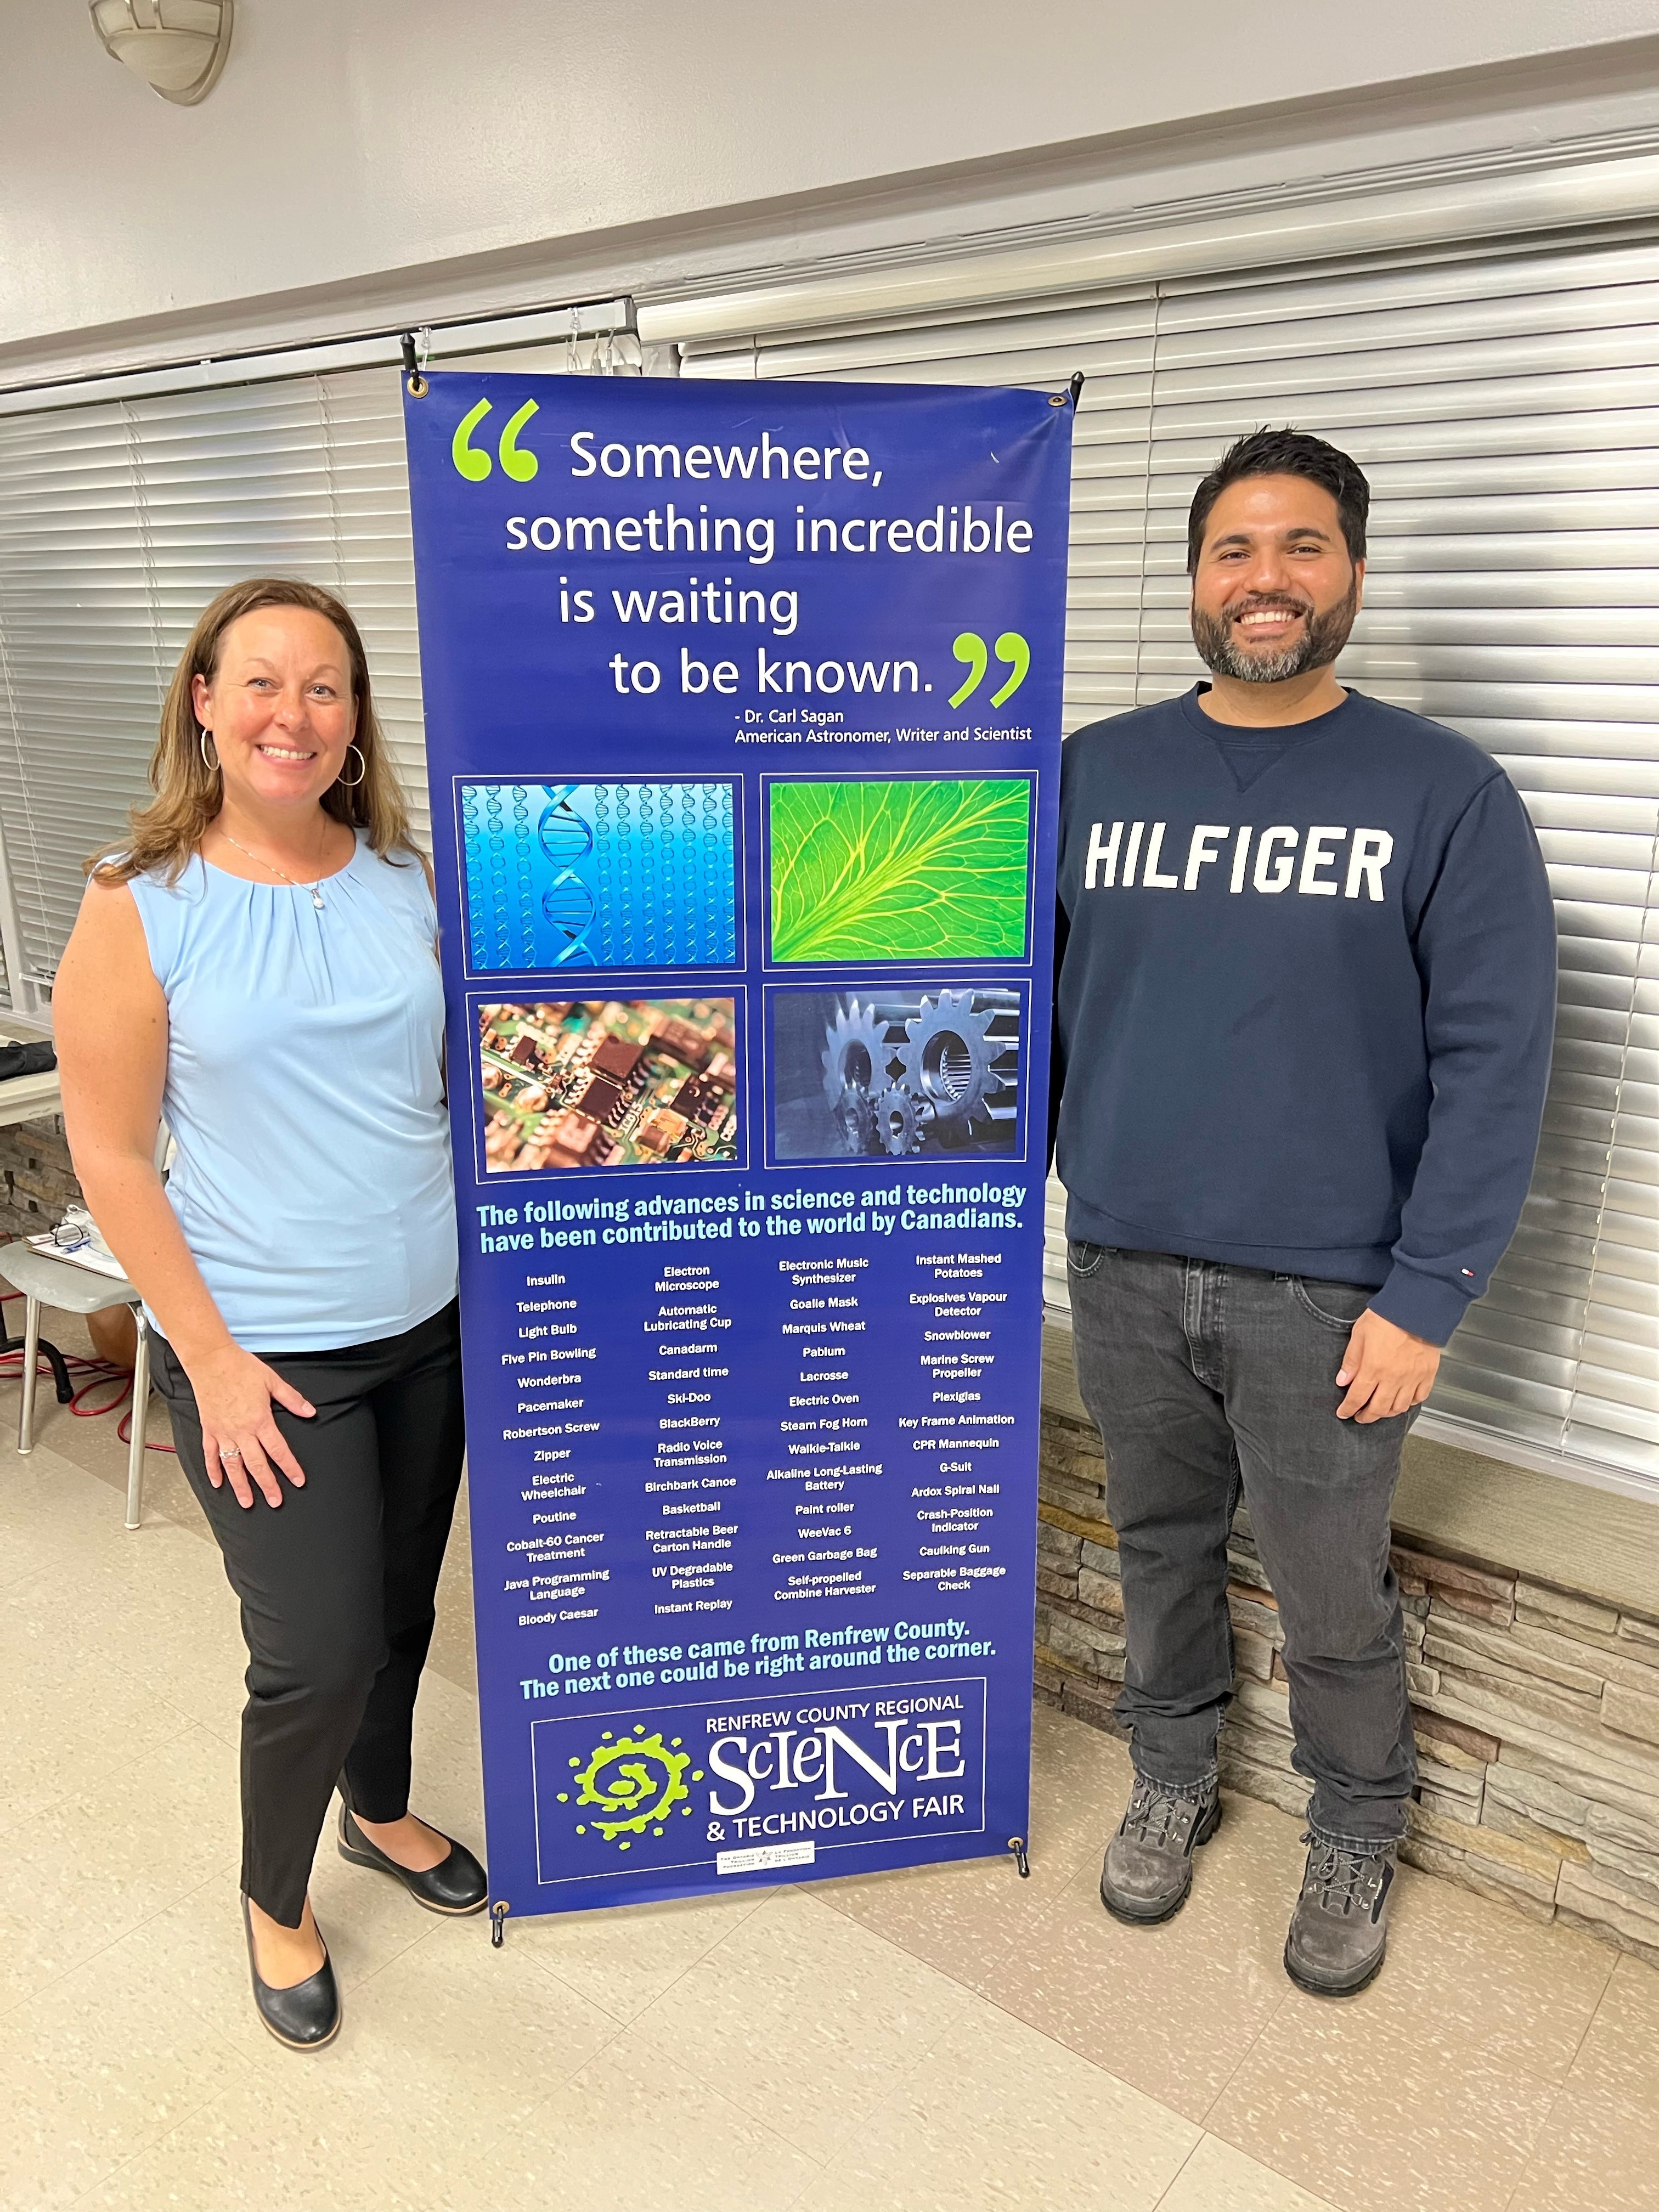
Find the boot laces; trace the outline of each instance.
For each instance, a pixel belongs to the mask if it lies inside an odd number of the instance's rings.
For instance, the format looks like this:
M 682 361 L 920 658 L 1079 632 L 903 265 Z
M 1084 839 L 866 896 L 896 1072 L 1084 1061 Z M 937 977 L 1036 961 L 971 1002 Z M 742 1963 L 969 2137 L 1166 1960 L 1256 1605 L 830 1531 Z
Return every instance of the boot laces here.
M 1196 1824 L 1202 1800 L 1182 1794 L 1137 1774 L 1123 1825 L 1126 1836 L 1155 1849 L 1167 1848 L 1172 1842 L 1184 1843 L 1184 1824 Z
M 1343 1917 L 1353 1913 L 1372 1914 L 1383 1886 L 1387 1861 L 1385 1852 L 1352 1850 L 1307 1833 L 1301 1839 L 1311 1846 L 1304 1887 L 1304 1893 L 1310 1894 L 1320 1909 Z

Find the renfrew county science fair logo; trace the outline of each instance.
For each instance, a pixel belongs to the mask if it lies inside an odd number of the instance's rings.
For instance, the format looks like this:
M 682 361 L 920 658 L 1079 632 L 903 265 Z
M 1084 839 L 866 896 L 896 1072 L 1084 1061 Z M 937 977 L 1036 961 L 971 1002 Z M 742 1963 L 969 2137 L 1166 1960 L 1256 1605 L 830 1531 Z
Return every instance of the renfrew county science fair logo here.
M 986 1680 L 980 1676 L 768 1698 L 758 1696 L 539 1719 L 530 1725 L 538 1882 L 550 1886 L 653 1877 L 675 1869 L 738 1875 L 764 1865 L 820 1863 L 850 1871 L 859 1851 L 917 1838 L 978 1836 L 986 1832 Z
M 693 1784 L 703 1780 L 678 1735 L 666 1743 L 659 1729 L 647 1733 L 642 1725 L 618 1735 L 607 1729 L 586 1756 L 568 1755 L 572 1786 L 556 1792 L 557 1802 L 586 1813 L 575 1821 L 574 1832 L 579 1837 L 591 1832 L 624 1852 L 631 1849 L 635 1838 L 648 1834 L 660 1839 L 676 1813 L 689 1818 L 693 1811 L 686 1775 Z

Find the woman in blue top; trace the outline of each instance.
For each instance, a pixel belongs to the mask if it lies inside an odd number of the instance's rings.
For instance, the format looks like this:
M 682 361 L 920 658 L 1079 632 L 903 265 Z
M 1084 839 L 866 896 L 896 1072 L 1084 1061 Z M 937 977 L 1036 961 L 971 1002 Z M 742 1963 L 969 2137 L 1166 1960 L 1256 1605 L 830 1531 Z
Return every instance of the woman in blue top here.
M 412 1716 L 463 1455 L 455 1231 L 442 1065 L 443 1009 L 431 891 L 374 714 L 361 635 L 337 599 L 303 583 L 257 580 L 222 592 L 199 620 L 169 690 L 151 774 L 155 796 L 121 843 L 99 856 L 53 993 L 66 1126 L 88 1206 L 143 1297 L 181 1462 L 221 1547 L 250 1650 L 242 1741 L 244 1910 L 255 2000 L 264 2025 L 293 2048 L 318 2048 L 338 2029 L 338 1990 L 307 1897 L 307 1875 L 332 1789 L 341 1790 L 340 1850 L 353 1863 L 394 1875 L 431 1910 L 473 1912 L 488 1896 L 478 1861 L 408 1811 Z M 176 1139 L 177 1161 L 165 1188 L 153 1163 L 161 1115 Z

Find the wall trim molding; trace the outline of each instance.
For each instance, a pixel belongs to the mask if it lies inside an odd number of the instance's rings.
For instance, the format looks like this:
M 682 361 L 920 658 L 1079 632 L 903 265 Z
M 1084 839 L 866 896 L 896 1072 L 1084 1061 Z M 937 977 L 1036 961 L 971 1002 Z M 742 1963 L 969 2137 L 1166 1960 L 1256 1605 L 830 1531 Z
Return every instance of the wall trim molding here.
M 1655 1481 L 1597 1460 L 1524 1442 L 1495 1429 L 1425 1408 L 1413 1425 L 1414 1437 L 1654 1506 L 1659 1490 Z
M 1485 155 L 1447 156 L 1287 185 L 1150 204 L 1103 216 L 1068 219 L 766 270 L 637 293 L 641 341 L 678 343 L 686 352 L 772 334 L 1030 303 L 1033 298 L 1181 280 L 1261 273 L 1275 268 L 1650 222 L 1659 210 L 1659 128 L 1645 127 Z

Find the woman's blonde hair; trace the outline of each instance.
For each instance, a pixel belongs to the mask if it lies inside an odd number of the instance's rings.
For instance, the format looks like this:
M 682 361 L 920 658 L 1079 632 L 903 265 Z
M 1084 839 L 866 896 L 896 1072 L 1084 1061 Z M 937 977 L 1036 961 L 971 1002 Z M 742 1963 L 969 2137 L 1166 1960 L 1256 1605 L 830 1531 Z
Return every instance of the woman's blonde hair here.
M 325 811 L 343 823 L 366 830 L 372 849 L 384 857 L 403 849 L 425 864 L 410 835 L 407 808 L 375 714 L 364 647 L 356 623 L 339 599 L 319 586 L 294 580 L 258 577 L 232 586 L 216 596 L 200 617 L 179 662 L 162 710 L 158 740 L 149 769 L 154 799 L 132 811 L 127 835 L 100 848 L 84 866 L 99 883 L 112 886 L 153 871 L 175 883 L 223 804 L 220 769 L 210 766 L 193 702 L 193 679 L 200 674 L 210 684 L 216 676 L 224 635 L 240 617 L 270 607 L 296 607 L 321 616 L 337 629 L 347 647 L 356 723 L 353 741 L 364 765 L 360 781 L 333 783 L 320 799 Z

